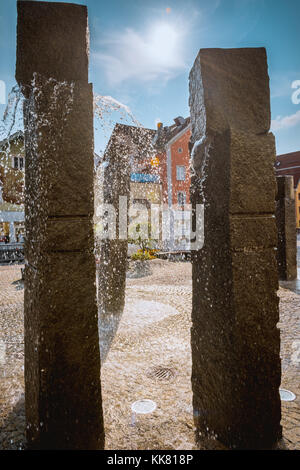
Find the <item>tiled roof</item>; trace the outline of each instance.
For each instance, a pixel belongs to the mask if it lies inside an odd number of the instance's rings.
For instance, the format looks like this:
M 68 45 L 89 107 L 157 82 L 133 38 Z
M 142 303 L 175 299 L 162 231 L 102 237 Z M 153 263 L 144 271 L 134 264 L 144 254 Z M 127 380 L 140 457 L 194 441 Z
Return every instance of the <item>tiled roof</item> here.
M 284 175 L 292 175 L 294 178 L 294 186 L 296 187 L 300 178 L 300 150 L 295 152 L 288 153 L 286 154 L 278 155 L 276 158 L 275 168 L 277 176 Z
M 159 129 L 156 134 L 155 145 L 157 149 L 161 151 L 165 149 L 166 144 L 185 128 L 187 128 L 190 123 L 190 117 L 186 118 L 175 118 L 176 122 L 171 126 L 166 126 Z
M 9 141 L 10 143 L 20 139 L 20 140 L 24 140 L 24 135 L 23 131 L 19 130 L 20 131 L 17 131 L 13 134 L 10 135 L 9 138 L 3 139 L 5 140 L 0 141 L 0 150 L 8 144 Z
M 157 130 L 116 123 L 104 153 L 103 162 L 107 159 L 111 148 L 118 145 L 118 139 L 120 139 L 120 144 L 127 140 L 128 147 L 131 147 L 131 153 L 136 159 L 141 160 L 151 157 L 154 153 L 165 150 L 166 144 L 190 124 L 190 117 L 186 118 L 178 117 L 173 125 L 161 127 Z

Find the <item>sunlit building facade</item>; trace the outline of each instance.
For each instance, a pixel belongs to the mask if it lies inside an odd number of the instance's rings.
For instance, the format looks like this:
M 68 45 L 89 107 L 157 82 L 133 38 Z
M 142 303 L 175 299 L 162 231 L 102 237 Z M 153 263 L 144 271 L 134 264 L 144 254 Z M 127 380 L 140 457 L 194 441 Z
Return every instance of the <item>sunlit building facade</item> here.
M 295 207 L 296 225 L 297 229 L 300 229 L 300 151 L 293 152 L 286 154 L 278 155 L 276 158 L 276 162 L 275 167 L 277 176 L 289 175 L 293 177 L 294 181 L 295 201 Z
M 23 201 L 25 156 L 24 151 L 24 136 L 22 132 L 18 131 L 0 143 L 0 244 L 9 243 L 23 242 L 24 236 L 24 210 Z

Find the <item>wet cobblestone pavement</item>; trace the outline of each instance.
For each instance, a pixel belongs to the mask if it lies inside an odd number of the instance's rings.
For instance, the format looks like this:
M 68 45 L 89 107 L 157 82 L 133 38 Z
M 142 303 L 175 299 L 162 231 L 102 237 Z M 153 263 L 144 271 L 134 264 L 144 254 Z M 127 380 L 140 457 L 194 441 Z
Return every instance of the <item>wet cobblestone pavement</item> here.
M 189 339 L 191 300 L 191 263 L 159 261 L 155 260 L 152 275 L 144 278 L 127 280 L 126 302 L 129 306 L 133 301 L 142 306 L 144 302 L 151 302 L 150 306 L 156 302 L 165 305 L 170 314 L 144 323 L 141 315 L 140 321 L 132 322 L 132 318 L 125 311 L 107 359 L 102 368 L 103 403 L 106 433 L 106 449 L 194 449 L 190 378 L 191 368 L 191 357 Z M 0 449 L 24 449 L 25 418 L 24 413 L 23 344 L 23 285 L 21 281 L 21 266 L 0 266 Z M 297 291 L 281 287 L 279 291 L 280 301 L 280 316 L 282 371 L 282 387 L 295 393 L 297 399 L 292 402 L 282 402 L 282 421 L 285 447 L 289 449 L 300 449 L 300 385 L 299 381 L 300 363 L 300 295 Z M 156 411 L 149 417 L 138 420 L 135 426 L 131 426 L 130 404 L 139 398 L 150 398 L 158 404 Z M 172 377 L 167 380 L 153 380 L 153 367 L 163 366 L 172 370 Z

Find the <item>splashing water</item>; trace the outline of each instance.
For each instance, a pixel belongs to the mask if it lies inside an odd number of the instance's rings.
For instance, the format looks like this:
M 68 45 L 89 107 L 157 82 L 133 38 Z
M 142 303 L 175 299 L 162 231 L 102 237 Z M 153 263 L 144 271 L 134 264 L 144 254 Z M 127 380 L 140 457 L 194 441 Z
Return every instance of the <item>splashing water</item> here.
M 8 102 L 5 110 L 3 116 L 3 118 L 0 123 L 0 140 L 7 139 L 13 132 L 19 128 L 23 129 L 23 115 L 22 111 L 23 103 L 23 96 L 19 86 L 15 85 L 10 92 L 8 96 Z
M 139 128 L 143 127 L 141 123 L 137 120 L 128 106 L 110 96 L 105 96 L 98 94 L 94 94 L 93 104 L 94 118 L 94 128 L 95 134 L 100 131 L 103 137 L 108 140 L 116 123 L 119 122 L 129 125 L 133 125 Z M 97 164 L 102 158 L 104 154 L 104 150 L 98 150 L 99 156 L 100 158 L 94 163 Z
M 95 132 L 99 130 L 103 133 L 104 137 L 109 137 L 116 122 L 120 121 L 129 125 L 133 125 L 142 129 L 142 124 L 137 120 L 129 107 L 114 98 L 110 96 L 103 96 L 99 94 L 94 94 L 93 106 L 94 110 L 95 126 Z M 24 132 L 23 113 L 23 107 L 24 97 L 19 86 L 15 84 L 8 95 L 8 102 L 2 118 L 0 122 L 0 141 L 7 140 L 8 145 L 5 151 L 8 157 L 11 149 L 9 138 L 17 131 Z
M 133 123 L 136 127 L 143 127 L 139 121 L 135 117 L 129 107 L 110 96 L 103 96 L 95 93 L 94 98 L 94 114 L 101 127 L 105 132 L 112 129 L 115 120 L 113 118 L 113 113 L 118 113 L 120 121 L 126 121 L 129 117 L 129 122 Z
M 0 150 L 5 154 L 5 156 L 2 162 L 4 169 L 4 175 L 7 171 L 8 163 L 11 152 L 11 143 L 10 138 L 15 132 L 19 130 L 23 131 L 23 102 L 24 98 L 18 85 L 15 85 L 10 92 L 8 96 L 8 102 L 4 112 L 2 120 L 0 122 L 0 141 L 3 142 L 7 141 L 7 145 Z

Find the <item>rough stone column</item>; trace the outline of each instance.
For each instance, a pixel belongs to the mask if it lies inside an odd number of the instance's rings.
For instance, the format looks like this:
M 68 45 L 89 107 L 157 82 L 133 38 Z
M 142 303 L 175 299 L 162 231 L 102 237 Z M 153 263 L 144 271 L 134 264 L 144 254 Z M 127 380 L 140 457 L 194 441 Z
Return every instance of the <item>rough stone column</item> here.
M 279 279 L 287 281 L 297 279 L 297 245 L 295 211 L 295 200 L 293 180 L 293 176 L 276 176 L 277 184 L 276 209 L 276 220 L 278 232 L 278 240 L 277 259 Z
M 116 238 L 103 240 L 100 243 L 100 261 L 98 275 L 99 327 L 100 335 L 100 344 L 102 361 L 106 358 L 112 341 L 115 335 L 123 312 L 125 301 L 126 272 L 127 266 L 127 253 L 128 249 L 127 230 L 128 207 L 130 194 L 130 163 L 128 146 L 126 140 L 126 135 L 122 134 L 123 127 L 117 125 L 113 133 L 106 152 L 105 159 L 103 181 L 103 202 L 106 204 L 111 204 L 115 210 L 116 218 Z M 120 228 L 120 216 L 126 218 L 125 225 L 126 233 L 121 233 Z M 124 208 L 124 212 L 120 214 L 120 197 L 123 198 Z
M 26 269 L 25 276 L 25 393 L 28 449 L 101 449 L 104 445 L 100 374 L 100 363 L 95 276 L 93 221 L 93 102 L 92 87 L 88 82 L 87 8 L 79 5 L 41 2 L 18 2 L 18 28 L 16 78 L 26 98 L 24 108 L 25 148 L 26 155 L 25 182 Z
M 277 240 L 275 217 L 275 179 L 273 166 L 275 159 L 275 143 L 273 135 L 268 133 L 270 124 L 270 104 L 266 52 L 264 48 L 228 49 L 201 49 L 190 72 L 190 101 L 192 132 L 191 144 L 194 173 L 191 190 L 192 204 L 203 203 L 205 207 L 204 226 L 205 234 L 204 247 L 193 254 L 193 299 L 191 339 L 192 345 L 192 381 L 194 414 L 197 442 L 214 447 L 217 441 L 230 448 L 268 448 L 274 446 L 281 434 L 280 420 L 281 414 L 279 390 L 281 376 L 280 349 L 280 335 L 276 325 L 279 320 L 277 289 L 278 281 L 275 251 Z

